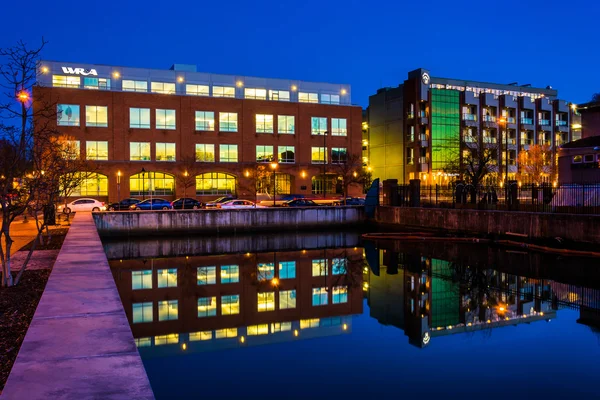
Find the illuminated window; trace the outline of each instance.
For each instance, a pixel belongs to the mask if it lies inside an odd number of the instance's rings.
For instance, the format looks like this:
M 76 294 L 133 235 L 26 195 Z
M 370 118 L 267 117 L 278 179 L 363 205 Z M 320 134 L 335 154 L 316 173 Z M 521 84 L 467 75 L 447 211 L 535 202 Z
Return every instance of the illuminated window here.
M 132 323 L 144 323 L 153 321 L 153 302 L 143 302 L 141 303 L 132 303 Z
M 216 339 L 229 338 L 233 338 L 237 337 L 238 333 L 238 332 L 237 328 L 226 328 L 228 329 L 223 329 L 215 330 L 215 337 Z
M 130 142 L 130 161 L 150 161 L 150 142 Z
M 326 149 L 325 147 L 311 147 L 311 160 L 312 164 L 322 164 L 327 162 L 327 158 Z
M 327 118 L 325 117 L 311 117 L 311 134 L 314 135 L 325 135 L 327 130 Z
M 196 144 L 196 148 L 195 153 L 197 162 L 215 162 L 215 148 L 214 144 Z
M 156 161 L 176 161 L 176 143 L 156 143 Z
M 258 312 L 272 311 L 275 310 L 275 293 L 273 292 L 266 292 L 264 293 L 259 293 L 257 294 L 258 304 Z
M 145 270 L 141 271 L 132 271 L 131 275 L 132 279 L 132 290 L 148 289 L 152 289 L 152 270 Z
M 256 145 L 256 162 L 260 162 L 264 163 L 274 161 L 273 146 Z
M 209 266 L 207 267 L 197 267 L 197 285 L 207 285 L 216 283 L 216 266 Z
M 238 145 L 230 144 L 220 144 L 219 147 L 220 154 L 219 155 L 219 162 L 238 162 Z
M 347 303 L 348 299 L 348 290 L 347 286 L 339 286 L 337 287 L 333 287 L 332 294 L 332 303 L 334 304 Z
M 257 99 L 266 100 L 266 89 L 245 88 L 244 90 L 244 94 L 246 99 Z
M 108 78 L 98 78 L 84 77 L 84 88 L 87 89 L 106 90 L 110 90 L 111 86 L 111 80 Z
M 238 126 L 237 113 L 219 112 L 219 131 L 224 132 L 238 132 Z
M 303 319 L 305 320 L 300 320 L 300 329 L 315 328 L 319 327 L 320 325 L 320 319 Z
M 75 160 L 80 158 L 80 140 L 65 140 L 62 147 L 62 155 L 64 159 Z
M 108 107 L 104 106 L 86 106 L 86 126 L 91 127 L 108 127 Z
M 213 87 L 213 97 L 221 97 L 234 98 L 235 96 L 235 89 L 234 87 L 214 86 Z
M 321 94 L 321 103 L 324 104 L 339 104 L 340 102 L 340 97 L 339 95 L 329 94 Z
M 196 195 L 221 195 L 234 194 L 236 187 L 236 176 L 224 173 L 211 172 L 197 175 L 196 180 Z
M 165 300 L 163 301 L 158 301 L 158 321 L 178 320 L 178 300 Z
M 269 332 L 269 325 L 267 324 L 259 324 L 261 325 L 256 325 L 248 326 L 247 329 L 247 334 L 248 336 L 267 335 Z
M 274 278 L 275 269 L 274 267 L 274 263 L 259 263 L 257 266 L 257 278 L 259 281 L 270 280 Z
M 210 111 L 195 111 L 195 129 L 198 131 L 214 131 L 215 123 L 214 112 Z
M 178 287 L 178 269 L 158 269 L 157 272 L 157 288 Z
M 151 82 L 151 92 L 155 93 L 166 94 L 175 94 L 176 90 L 175 87 L 175 83 L 155 82 Z
M 273 115 L 269 115 L 257 114 L 256 117 L 256 132 L 259 133 L 273 133 L 274 131 L 273 124 L 274 118 L 273 120 Z
M 347 259 L 345 258 L 333 258 L 332 261 L 332 274 L 335 275 L 341 275 L 346 274 L 347 270 Z
M 278 134 L 294 134 L 295 132 L 295 116 L 278 115 Z
M 175 334 L 162 335 L 156 336 L 154 337 L 155 345 L 156 346 L 171 344 L 178 344 L 179 342 L 179 334 L 173 333 Z
M 207 85 L 202 85 L 186 84 L 186 94 L 188 95 L 203 96 L 209 96 L 209 86 Z
M 292 326 L 291 322 L 279 322 L 277 323 L 272 323 L 271 326 L 271 333 L 275 333 L 279 332 L 290 331 Z
M 52 80 L 53 84 L 53 88 L 54 87 L 80 88 L 81 82 L 80 77 L 73 76 L 69 76 L 53 75 Z
M 221 283 L 225 284 L 226 283 L 235 283 L 239 282 L 239 266 L 237 265 L 224 265 L 222 266 L 221 267 Z
M 80 126 L 80 106 L 71 104 L 57 104 L 57 126 Z
M 174 179 L 173 175 L 157 172 L 152 172 L 148 172 L 135 174 L 130 177 L 130 195 L 142 195 L 149 196 L 151 192 L 154 195 L 172 195 L 174 190 Z
M 221 297 L 221 315 L 232 315 L 240 313 L 240 302 L 239 295 L 229 295 Z
M 150 108 L 130 108 L 130 128 L 137 128 L 150 129 Z
M 296 290 L 281 290 L 279 293 L 279 309 L 287 309 L 296 308 Z
M 294 279 L 296 276 L 296 261 L 287 261 L 283 262 L 279 262 L 279 279 Z
M 197 332 L 191 332 L 189 335 L 189 340 L 190 342 L 195 341 L 200 341 L 211 340 L 212 338 L 212 331 L 201 331 Z
M 347 136 L 347 120 L 344 118 L 333 118 L 331 119 L 332 129 L 332 135 L 335 136 Z
M 197 303 L 198 313 L 198 318 L 216 316 L 217 306 L 217 302 L 216 297 L 203 297 L 198 299 Z
M 108 195 L 108 176 L 97 173 L 91 173 L 83 172 L 75 178 L 81 183 L 75 188 L 73 188 L 70 194 L 72 196 L 90 196 L 94 197 L 99 196 L 104 196 Z
M 332 164 L 342 164 L 346 163 L 347 159 L 347 149 L 345 148 L 340 148 L 335 147 L 331 148 L 331 160 Z
M 160 109 L 156 109 L 156 129 L 165 129 L 172 130 L 176 129 L 176 111 L 174 110 Z
M 328 303 L 328 295 L 327 288 L 323 287 L 319 287 L 321 288 L 313 288 L 312 293 L 312 305 L 314 306 L 318 306 L 327 305 Z
M 141 347 L 151 347 L 152 343 L 152 338 L 150 337 L 145 337 L 143 338 L 135 338 L 136 347 L 140 348 Z
M 289 91 L 281 90 L 269 90 L 269 99 L 275 101 L 290 101 L 290 93 Z
M 304 103 L 318 103 L 318 95 L 317 93 L 313 93 L 299 92 L 298 97 L 299 102 Z
M 108 141 L 86 141 L 86 158 L 89 160 L 100 160 L 104 161 L 108 160 Z
M 295 163 L 295 150 L 294 146 L 279 146 L 278 149 L 278 161 L 281 163 Z
M 312 261 L 312 276 L 324 276 L 328 275 L 328 263 L 326 259 L 315 259 L 313 260 Z
M 148 90 L 148 82 L 146 81 L 122 80 L 122 90 L 124 91 L 141 92 L 147 92 Z

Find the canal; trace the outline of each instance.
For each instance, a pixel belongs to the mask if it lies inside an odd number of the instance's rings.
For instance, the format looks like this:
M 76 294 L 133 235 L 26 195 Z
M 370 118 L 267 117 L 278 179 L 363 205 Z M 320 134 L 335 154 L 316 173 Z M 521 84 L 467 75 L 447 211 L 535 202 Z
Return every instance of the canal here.
M 599 397 L 600 393 L 596 380 L 600 373 L 600 263 L 598 259 L 570 258 L 463 243 L 434 242 L 366 241 L 356 232 L 178 238 L 157 238 L 104 241 L 104 247 L 137 345 L 157 399 L 190 398 L 327 398 L 338 397 L 397 398 L 408 395 L 422 398 L 472 396 L 525 398 L 532 396 Z

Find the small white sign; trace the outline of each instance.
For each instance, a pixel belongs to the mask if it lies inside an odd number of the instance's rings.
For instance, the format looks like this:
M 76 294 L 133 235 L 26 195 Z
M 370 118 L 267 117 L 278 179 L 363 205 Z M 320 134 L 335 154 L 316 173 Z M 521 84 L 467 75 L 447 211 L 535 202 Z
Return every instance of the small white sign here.
M 423 84 L 428 85 L 430 81 L 430 77 L 428 73 L 426 72 L 425 71 L 422 75 L 422 80 Z
M 66 67 L 62 67 L 62 69 L 63 73 L 67 74 L 71 74 L 87 76 L 91 75 L 95 76 L 99 75 L 95 69 L 86 70 L 88 69 L 80 68 Z

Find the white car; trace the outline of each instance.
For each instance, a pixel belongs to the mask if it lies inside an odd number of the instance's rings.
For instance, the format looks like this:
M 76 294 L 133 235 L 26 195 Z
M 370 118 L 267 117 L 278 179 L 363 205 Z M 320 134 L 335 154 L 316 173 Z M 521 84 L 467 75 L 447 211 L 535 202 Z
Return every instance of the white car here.
M 89 198 L 81 198 L 65 205 L 58 205 L 58 211 L 66 214 L 70 214 L 72 212 L 99 211 L 105 211 L 106 209 L 105 203 Z
M 238 209 L 259 208 L 266 208 L 266 207 L 258 205 L 248 200 L 231 200 L 229 201 L 217 204 L 217 207 L 223 209 Z

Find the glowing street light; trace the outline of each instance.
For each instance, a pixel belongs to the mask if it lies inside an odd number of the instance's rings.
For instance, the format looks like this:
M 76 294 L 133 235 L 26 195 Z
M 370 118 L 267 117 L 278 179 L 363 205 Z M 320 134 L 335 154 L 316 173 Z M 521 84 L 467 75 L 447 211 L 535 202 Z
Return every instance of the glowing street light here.
M 279 165 L 275 162 L 271 162 L 270 166 L 273 171 L 273 205 L 275 208 L 276 204 L 276 170 L 278 166 Z
M 30 96 L 28 92 L 26 90 L 22 90 L 17 94 L 17 98 L 19 102 L 24 103 L 28 102 L 30 100 Z

